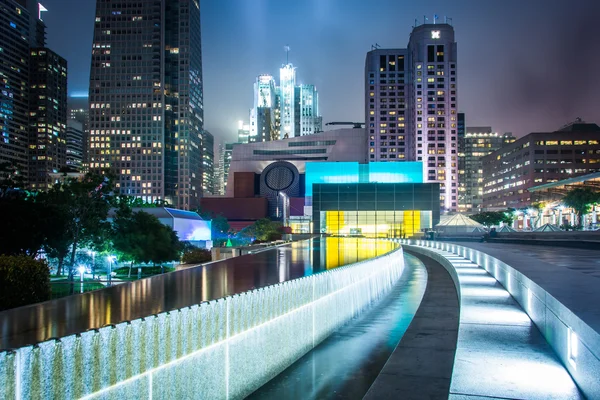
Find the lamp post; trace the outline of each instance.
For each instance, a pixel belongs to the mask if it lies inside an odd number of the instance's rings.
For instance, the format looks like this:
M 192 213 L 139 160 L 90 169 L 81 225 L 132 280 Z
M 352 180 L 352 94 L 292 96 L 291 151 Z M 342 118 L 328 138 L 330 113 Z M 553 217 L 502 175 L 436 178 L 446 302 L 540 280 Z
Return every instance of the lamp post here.
M 116 260 L 116 256 L 108 256 L 109 266 L 109 268 L 107 276 L 108 286 L 111 286 L 112 265 L 112 263 Z
M 92 275 L 92 279 L 95 279 L 95 251 L 91 250 L 88 250 L 88 256 L 89 254 L 92 258 L 92 264 L 91 269 Z
M 85 266 L 81 265 L 78 268 L 78 270 L 80 274 L 80 292 L 83 293 L 84 289 L 83 287 L 84 283 L 84 278 Z

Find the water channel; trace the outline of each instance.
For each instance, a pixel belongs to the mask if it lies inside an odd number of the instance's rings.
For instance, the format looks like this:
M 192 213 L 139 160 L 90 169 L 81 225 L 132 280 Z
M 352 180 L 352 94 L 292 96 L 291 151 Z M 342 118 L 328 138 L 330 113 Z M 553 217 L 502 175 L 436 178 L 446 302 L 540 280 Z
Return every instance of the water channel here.
M 413 256 L 405 254 L 405 270 L 400 280 L 388 295 L 365 312 L 352 320 L 307 354 L 250 396 L 251 399 L 362 399 L 389 358 L 407 329 L 422 300 L 427 283 L 427 272 L 421 261 Z

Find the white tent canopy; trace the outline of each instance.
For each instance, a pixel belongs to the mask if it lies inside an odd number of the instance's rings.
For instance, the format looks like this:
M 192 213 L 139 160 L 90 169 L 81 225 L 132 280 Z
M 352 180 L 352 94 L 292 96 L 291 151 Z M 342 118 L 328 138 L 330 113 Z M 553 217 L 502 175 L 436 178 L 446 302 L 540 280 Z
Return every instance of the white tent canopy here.
M 460 214 L 455 214 L 439 223 L 435 228 L 438 232 L 448 234 L 457 234 L 476 233 L 484 231 L 484 226 L 477 222 L 464 215 Z
M 562 230 L 556 226 L 548 223 L 539 227 L 534 230 L 536 232 L 557 232 Z
M 516 232 L 516 230 L 511 227 L 507 225 L 505 225 L 503 226 L 496 231 L 498 232 Z

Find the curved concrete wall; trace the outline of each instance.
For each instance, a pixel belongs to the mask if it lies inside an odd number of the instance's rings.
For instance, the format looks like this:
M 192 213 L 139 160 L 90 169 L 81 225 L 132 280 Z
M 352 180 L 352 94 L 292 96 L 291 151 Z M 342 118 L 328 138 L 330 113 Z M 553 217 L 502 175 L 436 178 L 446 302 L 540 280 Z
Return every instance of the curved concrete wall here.
M 87 398 L 144 398 L 170 399 L 193 398 L 243 398 L 285 369 L 372 302 L 387 292 L 400 277 L 404 268 L 403 252 L 400 248 L 381 257 L 261 289 L 144 318 L 0 353 L 0 399 L 59 398 L 64 399 Z
M 594 330 L 569 309 L 533 281 L 511 266 L 497 259 L 477 250 L 458 245 L 443 242 L 399 240 L 406 248 L 428 256 L 439 262 L 448 270 L 457 284 L 457 277 L 450 262 L 441 255 L 427 249 L 427 247 L 450 252 L 466 258 L 481 266 L 500 283 L 501 283 L 529 316 L 550 345 L 586 397 L 591 398 L 600 398 L 600 334 Z

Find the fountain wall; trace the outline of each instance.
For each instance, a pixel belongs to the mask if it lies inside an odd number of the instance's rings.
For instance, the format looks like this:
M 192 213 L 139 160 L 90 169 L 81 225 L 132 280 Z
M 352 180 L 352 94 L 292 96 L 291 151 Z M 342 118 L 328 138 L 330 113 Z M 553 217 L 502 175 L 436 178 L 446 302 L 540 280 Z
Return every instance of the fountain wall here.
M 71 399 L 83 398 L 94 399 L 154 398 L 159 399 L 204 398 L 236 399 L 245 397 L 281 372 L 370 304 L 388 292 L 401 275 L 404 268 L 402 249 L 398 249 L 383 256 L 298 279 L 220 299 L 40 343 L 0 353 L 0 399 L 56 398 Z

